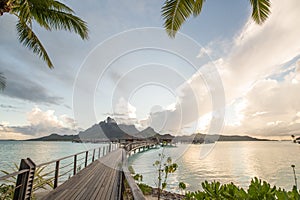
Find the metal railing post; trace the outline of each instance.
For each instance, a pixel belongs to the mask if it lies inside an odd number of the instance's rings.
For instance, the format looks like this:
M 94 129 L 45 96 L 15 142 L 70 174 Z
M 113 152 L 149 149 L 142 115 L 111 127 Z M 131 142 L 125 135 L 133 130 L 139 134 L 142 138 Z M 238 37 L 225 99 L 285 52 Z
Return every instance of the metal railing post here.
M 35 163 L 29 158 L 25 159 L 22 159 L 20 164 L 19 171 L 26 169 L 28 169 L 28 171 L 17 176 L 16 186 L 15 188 L 13 200 L 30 200 L 31 198 L 33 185 L 34 175 L 36 167 Z
M 88 151 L 86 151 L 85 162 L 85 167 L 87 167 L 88 155 Z
M 111 143 L 109 144 L 109 148 L 108 152 L 111 152 L 112 151 L 111 147 Z
M 94 162 L 95 158 L 95 150 L 94 148 L 92 158 L 92 162 Z
M 77 175 L 76 174 L 77 168 L 76 170 L 77 166 L 77 155 L 74 155 L 74 162 L 73 175 Z
M 59 170 L 59 167 L 60 161 L 56 161 L 55 174 L 54 183 L 54 187 L 55 189 L 58 185 Z

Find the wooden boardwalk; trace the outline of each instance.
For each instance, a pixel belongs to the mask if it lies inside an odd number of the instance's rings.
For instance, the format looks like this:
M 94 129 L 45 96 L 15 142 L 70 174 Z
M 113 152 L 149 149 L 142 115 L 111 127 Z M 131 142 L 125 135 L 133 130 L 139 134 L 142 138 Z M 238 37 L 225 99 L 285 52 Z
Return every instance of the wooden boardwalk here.
M 122 155 L 124 155 L 124 149 L 118 149 L 114 151 L 90 164 L 89 166 L 75 175 L 52 191 L 46 196 L 42 199 L 47 200 L 98 200 L 121 199 L 121 193 L 122 175 L 121 171 L 122 165 Z

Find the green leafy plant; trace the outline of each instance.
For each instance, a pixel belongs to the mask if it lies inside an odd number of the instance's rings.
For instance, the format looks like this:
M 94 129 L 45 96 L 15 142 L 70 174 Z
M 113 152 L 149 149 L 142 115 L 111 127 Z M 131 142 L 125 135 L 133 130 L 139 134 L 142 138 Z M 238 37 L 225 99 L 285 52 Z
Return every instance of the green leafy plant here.
M 252 179 L 248 190 L 246 191 L 242 188 L 238 187 L 232 183 L 228 184 L 222 184 L 214 181 L 210 183 L 206 181 L 202 183 L 203 191 L 187 192 L 185 196 L 186 200 L 204 200 L 208 199 L 223 200 L 231 200 L 235 199 L 240 200 L 293 200 L 299 200 L 300 196 L 299 192 L 295 186 L 293 187 L 292 191 L 286 191 L 280 188 L 277 189 L 275 186 L 271 187 L 271 185 L 265 181 L 263 181 L 255 177 Z
M 186 188 L 186 184 L 183 182 L 179 182 L 178 186 L 182 193 L 183 193 L 183 192 Z
M 144 195 L 151 195 L 152 193 L 152 187 L 149 186 L 145 184 L 141 183 L 138 184 L 138 185 Z
M 266 199 L 270 200 L 275 199 L 276 189 L 276 187 L 271 187 L 270 184 L 265 181 L 261 181 L 261 180 L 255 177 L 255 178 L 251 180 L 251 183 L 248 190 L 248 197 L 251 199 L 258 199 L 256 200 L 262 199 Z
M 128 172 L 129 171 L 131 175 L 135 174 L 135 172 L 132 166 L 129 166 L 128 168 Z
M 9 200 L 13 199 L 14 189 L 14 185 L 2 184 L 0 186 L 0 199 L 3 200 Z
M 54 188 L 54 184 L 53 183 L 54 177 L 48 177 L 52 172 L 45 172 L 45 170 L 47 166 L 42 166 L 44 167 L 40 167 L 36 168 L 34 175 L 33 185 L 32 190 L 33 194 L 37 191 L 41 189 L 47 190 L 49 188 Z M 3 185 L 4 191 L 6 187 L 10 188 L 10 190 L 7 190 L 7 194 L 5 195 L 12 196 L 13 196 L 14 190 L 9 187 L 11 186 L 15 187 L 14 186 L 16 182 L 17 177 L 12 177 L 12 179 L 9 179 L 5 181 L 13 185 Z M 15 162 L 13 167 L 9 167 L 11 168 L 13 172 L 19 171 L 19 168 L 17 164 Z M 7 175 L 12 173 L 4 170 L 0 170 L 2 172 Z
M 143 176 L 140 174 L 136 174 L 133 176 L 134 180 L 135 180 L 139 182 L 143 181 Z
M 160 199 L 161 190 L 163 190 L 166 188 L 167 184 L 168 175 L 173 173 L 177 170 L 178 166 L 175 162 L 174 164 L 171 157 L 169 157 L 166 159 L 165 160 L 164 148 L 162 152 L 163 153 L 158 154 L 159 158 L 159 160 L 156 160 L 153 165 L 154 166 L 155 166 L 158 173 L 158 185 L 157 183 L 158 189 L 158 200 Z

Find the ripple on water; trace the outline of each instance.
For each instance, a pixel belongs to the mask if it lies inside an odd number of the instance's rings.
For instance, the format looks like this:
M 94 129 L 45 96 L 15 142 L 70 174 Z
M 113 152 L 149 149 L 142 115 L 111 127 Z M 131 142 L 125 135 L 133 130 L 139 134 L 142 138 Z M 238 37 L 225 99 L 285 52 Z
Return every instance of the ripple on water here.
M 170 183 L 168 187 L 169 190 L 178 191 L 177 183 L 181 181 L 186 182 L 188 190 L 196 190 L 201 189 L 201 183 L 205 180 L 211 181 L 215 180 L 224 183 L 228 183 L 232 182 L 241 187 L 247 188 L 251 179 L 255 176 L 267 181 L 271 184 L 290 190 L 293 186 L 294 182 L 291 164 L 296 164 L 296 174 L 300 173 L 300 160 L 298 159 L 300 151 L 300 145 L 295 144 L 288 142 L 275 142 L 219 142 L 214 145 L 209 143 L 207 147 L 203 145 L 191 145 L 181 144 L 174 148 L 166 148 L 164 151 L 167 156 L 171 156 L 176 163 L 178 163 L 179 167 L 175 174 L 170 175 Z M 130 163 L 136 172 L 143 175 L 145 183 L 155 187 L 156 176 L 157 177 L 153 163 L 157 158 L 162 149 L 155 149 L 134 155 L 130 159 Z M 212 150 L 205 156 L 201 156 L 202 148 Z

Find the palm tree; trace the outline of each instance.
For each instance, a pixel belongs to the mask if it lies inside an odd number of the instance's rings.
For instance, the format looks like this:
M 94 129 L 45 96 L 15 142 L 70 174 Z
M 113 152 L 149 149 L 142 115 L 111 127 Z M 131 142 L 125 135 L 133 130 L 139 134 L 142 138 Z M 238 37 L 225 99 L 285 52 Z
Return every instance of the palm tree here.
M 181 27 L 184 22 L 192 15 L 195 17 L 200 14 L 205 0 L 165 0 L 164 4 L 161 11 L 162 12 L 162 16 L 164 20 L 164 27 L 170 37 L 175 37 L 176 33 Z M 271 5 L 270 0 L 249 0 L 252 7 L 252 19 L 258 24 L 263 24 L 268 17 L 270 13 L 270 9 Z
M 0 90 L 3 90 L 6 86 L 6 79 L 3 74 L 3 73 L 0 72 Z
M 4 13 L 8 13 L 16 16 L 18 19 L 16 26 L 19 41 L 26 47 L 30 49 L 47 63 L 48 67 L 52 69 L 53 65 L 48 55 L 46 50 L 43 45 L 34 32 L 32 28 L 33 23 L 36 23 L 47 30 L 65 30 L 76 33 L 83 39 L 88 39 L 88 29 L 85 21 L 74 15 L 74 11 L 70 8 L 64 4 L 58 1 L 54 0 L 0 0 L 0 15 L 1 17 Z

